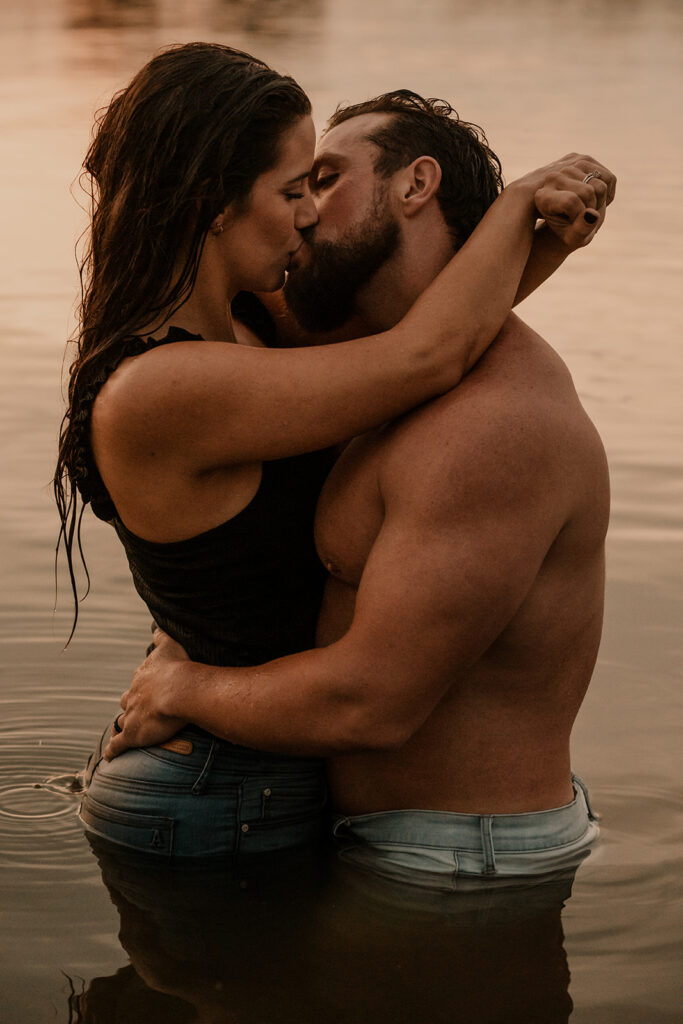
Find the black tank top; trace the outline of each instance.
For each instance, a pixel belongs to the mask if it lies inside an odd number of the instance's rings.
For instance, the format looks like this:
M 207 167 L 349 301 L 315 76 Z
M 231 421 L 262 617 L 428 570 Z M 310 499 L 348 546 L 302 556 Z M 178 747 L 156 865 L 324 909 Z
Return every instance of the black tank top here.
M 331 449 L 263 463 L 261 484 L 254 498 L 240 513 L 219 526 L 188 539 L 171 543 L 150 542 L 135 535 L 122 523 L 94 465 L 90 470 L 95 483 L 92 504 L 95 515 L 112 523 L 124 547 L 137 590 L 158 625 L 185 648 L 191 659 L 209 664 L 249 666 L 312 647 L 325 576 L 315 550 L 313 535 L 314 515 L 318 494 L 335 458 Z M 200 337 L 173 327 L 162 341 L 136 339 L 125 355 L 138 354 L 156 345 Z

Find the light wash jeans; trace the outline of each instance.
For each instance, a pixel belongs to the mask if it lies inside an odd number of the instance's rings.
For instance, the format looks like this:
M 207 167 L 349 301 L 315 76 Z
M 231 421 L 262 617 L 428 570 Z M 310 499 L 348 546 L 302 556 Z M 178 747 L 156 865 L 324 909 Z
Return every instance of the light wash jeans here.
M 480 815 L 418 810 L 400 810 L 337 818 L 332 830 L 340 844 L 339 857 L 348 863 L 389 879 L 427 888 L 448 891 L 463 887 L 463 880 L 474 877 L 491 881 L 550 875 L 573 870 L 588 854 L 599 833 L 596 817 L 591 809 L 586 787 L 578 777 L 572 776 L 575 797 L 571 803 L 560 808 L 521 814 Z
M 264 753 L 226 743 L 190 725 L 164 746 L 131 749 L 108 763 L 101 756 L 111 731 L 108 726 L 87 765 L 84 778 L 85 793 L 78 813 L 87 833 L 127 849 L 167 859 L 222 857 L 289 849 L 318 841 L 326 831 L 326 786 L 323 763 L 319 760 Z

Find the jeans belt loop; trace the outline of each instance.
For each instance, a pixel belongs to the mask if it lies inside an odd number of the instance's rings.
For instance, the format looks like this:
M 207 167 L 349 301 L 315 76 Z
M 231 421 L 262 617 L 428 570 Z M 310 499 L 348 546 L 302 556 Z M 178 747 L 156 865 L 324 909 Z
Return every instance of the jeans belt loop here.
M 482 874 L 489 875 L 496 873 L 496 866 L 492 832 L 492 827 L 493 823 L 491 815 L 482 815 L 480 822 L 480 829 L 482 848 L 484 863 Z

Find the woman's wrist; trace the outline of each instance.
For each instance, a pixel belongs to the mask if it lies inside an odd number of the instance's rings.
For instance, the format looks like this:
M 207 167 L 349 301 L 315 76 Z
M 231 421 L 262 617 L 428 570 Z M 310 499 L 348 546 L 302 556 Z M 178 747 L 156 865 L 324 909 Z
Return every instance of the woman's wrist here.
M 535 194 L 539 187 L 538 180 L 532 180 L 532 175 L 526 175 L 507 184 L 497 200 L 503 203 L 514 204 L 516 208 L 520 208 L 528 217 L 530 226 L 534 227 L 538 218 L 538 214 L 535 203 Z

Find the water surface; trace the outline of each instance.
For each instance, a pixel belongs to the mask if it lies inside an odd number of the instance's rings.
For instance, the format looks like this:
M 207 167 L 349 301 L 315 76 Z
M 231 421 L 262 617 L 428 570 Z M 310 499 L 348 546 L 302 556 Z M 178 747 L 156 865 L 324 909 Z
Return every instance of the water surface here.
M 0 127 L 2 252 L 0 282 L 0 464 L 2 475 L 0 554 L 4 583 L 0 597 L 0 852 L 4 940 L 0 985 L 7 1024 L 79 1020 L 71 990 L 89 992 L 91 1015 L 107 1005 L 110 1020 L 146 1020 L 332 1021 L 470 1021 L 473 993 L 480 993 L 481 1020 L 516 1022 L 571 1020 L 577 1024 L 656 1024 L 681 1020 L 675 953 L 680 936 L 680 688 L 683 543 L 683 453 L 681 421 L 681 49 L 683 11 L 676 0 L 424 0 L 419 6 L 400 0 L 4 0 L 0 12 Z M 462 905 L 456 919 L 366 893 L 338 894 L 336 880 L 302 893 L 295 879 L 283 893 L 227 898 L 225 917 L 241 921 L 240 973 L 217 961 L 221 930 L 205 905 L 203 975 L 175 938 L 187 923 L 182 911 L 206 890 L 159 878 L 160 893 L 178 892 L 178 919 L 144 914 L 155 889 L 118 877 L 114 903 L 74 818 L 76 798 L 69 786 L 147 643 L 148 619 L 129 582 L 125 561 L 108 529 L 90 518 L 84 533 L 93 583 L 73 645 L 61 653 L 71 620 L 66 579 L 61 580 L 59 610 L 53 615 L 55 518 L 49 491 L 61 405 L 59 377 L 77 284 L 73 248 L 85 218 L 69 191 L 88 143 L 93 114 L 159 46 L 198 38 L 219 40 L 254 52 L 297 77 L 311 95 L 320 125 L 336 105 L 400 86 L 447 98 L 468 118 L 484 125 L 509 177 L 572 149 L 593 152 L 620 175 L 618 201 L 594 246 L 578 255 L 519 311 L 565 358 L 608 450 L 614 491 L 605 635 L 594 680 L 575 730 L 574 765 L 589 782 L 604 823 L 602 843 L 580 870 L 559 927 L 559 903 L 535 908 L 526 925 L 493 902 Z M 523 975 L 543 993 L 534 1008 L 524 1003 L 513 982 Z M 236 879 L 236 892 L 262 894 L 261 883 Z M 447 949 L 454 972 L 422 950 Z M 209 998 L 219 984 L 230 998 Z

